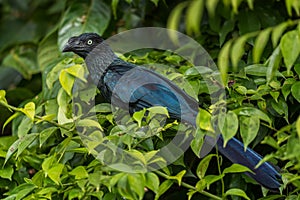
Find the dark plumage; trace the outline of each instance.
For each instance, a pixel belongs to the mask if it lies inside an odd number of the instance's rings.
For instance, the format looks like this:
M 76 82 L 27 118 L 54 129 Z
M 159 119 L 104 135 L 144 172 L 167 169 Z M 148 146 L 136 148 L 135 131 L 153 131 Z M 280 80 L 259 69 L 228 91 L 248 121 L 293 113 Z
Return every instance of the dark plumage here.
M 159 105 L 167 108 L 171 117 L 188 123 L 196 127 L 196 119 L 198 102 L 193 99 L 182 90 L 170 81 L 162 76 L 152 71 L 132 64 L 124 61 L 117 57 L 100 36 L 94 33 L 85 33 L 77 37 L 71 37 L 62 52 L 73 52 L 84 58 L 91 77 L 94 82 L 98 87 L 107 101 L 111 102 L 112 96 L 116 105 L 122 108 L 129 108 L 130 113 L 153 106 Z M 263 186 L 272 190 L 277 190 L 280 186 L 281 176 L 275 168 L 270 163 L 266 162 L 256 169 L 255 167 L 262 158 L 261 156 L 249 148 L 244 152 L 244 145 L 238 140 L 234 138 L 229 141 L 224 149 L 223 146 L 223 140 L 221 136 L 217 141 L 218 150 L 232 162 L 241 164 L 251 169 L 254 173 L 246 173 Z M 118 94 L 111 95 L 115 88 L 118 92 Z M 115 85 L 122 79 L 122 84 Z

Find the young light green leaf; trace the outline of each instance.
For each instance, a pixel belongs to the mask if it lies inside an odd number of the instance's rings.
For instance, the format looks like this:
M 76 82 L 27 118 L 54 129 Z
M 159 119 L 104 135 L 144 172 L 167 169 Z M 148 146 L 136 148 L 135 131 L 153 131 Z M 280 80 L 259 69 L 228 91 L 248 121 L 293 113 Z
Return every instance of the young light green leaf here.
M 139 127 L 141 127 L 142 123 L 143 120 L 146 112 L 146 109 L 144 109 L 139 111 L 138 111 L 133 114 L 133 119 L 137 122 Z
M 213 157 L 217 155 L 214 154 L 209 154 L 209 155 L 203 158 L 200 162 L 198 166 L 196 171 L 197 175 L 200 179 L 203 179 L 204 178 L 210 162 L 212 158 Z
M 158 177 L 155 173 L 149 172 L 145 174 L 145 186 L 151 190 L 155 193 L 157 193 L 159 188 L 159 184 L 160 182 Z
M 240 120 L 240 133 L 243 140 L 244 146 L 244 151 L 246 151 L 247 147 L 255 138 L 258 132 L 260 124 L 260 121 L 258 117 L 256 116 L 241 116 L 239 122 Z
M 8 124 L 14 119 L 20 115 L 20 112 L 17 112 L 15 113 L 8 118 L 3 125 L 2 129 L 2 133 L 7 125 Z
M 175 176 L 169 176 L 169 179 L 173 179 L 177 180 L 179 187 L 181 185 L 182 179 L 185 174 L 186 174 L 186 170 L 183 170 L 180 172 Z
M 294 83 L 291 88 L 291 92 L 294 98 L 299 102 L 300 102 L 300 81 L 298 81 Z
M 127 177 L 130 189 L 135 193 L 137 194 L 139 198 L 137 199 L 142 199 L 144 195 L 145 191 L 144 189 L 145 185 L 145 179 L 143 174 L 133 173 L 132 174 L 128 174 L 128 177 Z
M 280 42 L 280 47 L 284 61 L 286 67 L 289 74 L 292 67 L 294 63 L 298 57 L 300 52 L 300 40 L 298 31 L 294 30 L 292 31 L 290 31 L 283 35 L 283 36 Z
M 262 111 L 256 108 L 252 107 L 243 107 L 239 108 L 232 111 L 234 112 L 238 115 L 247 116 L 252 116 L 264 121 L 268 122 L 271 126 L 272 122 L 272 121 L 269 116 Z
M 68 73 L 66 69 L 64 69 L 60 72 L 59 79 L 60 83 L 62 86 L 62 87 L 66 92 L 69 96 L 71 96 L 73 85 L 75 81 L 75 78 Z
M 35 104 L 32 102 L 27 103 L 24 107 L 25 108 L 21 108 L 20 111 L 24 113 L 27 117 L 33 121 L 34 120 L 35 110 Z
M 249 168 L 239 164 L 233 163 L 235 164 L 233 164 L 229 167 L 228 167 L 223 170 L 223 174 L 230 173 L 236 173 L 247 172 L 251 172 L 251 170 Z
M 218 4 L 219 0 L 211 0 L 209 1 L 205 1 L 207 10 L 210 17 L 214 17 L 216 10 L 216 8 Z
M 233 11 L 236 15 L 238 12 L 238 8 L 242 1 L 243 0 L 231 0 L 231 2 L 233 9 Z
M 267 83 L 270 83 L 276 75 L 277 77 L 279 73 L 278 68 L 279 68 L 282 56 L 280 50 L 279 45 L 273 52 L 271 56 L 269 57 L 268 62 L 267 73 L 266 75 L 267 79 Z M 283 77 L 282 73 L 281 76 Z
M 251 200 L 243 190 L 237 188 L 234 188 L 227 190 L 225 194 L 225 196 L 233 195 L 234 196 L 239 196 L 244 198 L 248 200 Z
M 196 156 L 200 158 L 201 156 L 201 152 L 204 141 L 205 131 L 199 128 L 197 128 L 194 139 L 192 141 L 190 147 L 191 145 L 191 148 L 195 154 Z
M 214 132 L 214 130 L 211 123 L 211 114 L 207 111 L 201 108 L 199 108 L 199 112 L 197 116 L 196 122 L 199 126 L 202 129 L 208 131 Z
M 226 147 L 227 142 L 233 137 L 236 135 L 238 128 L 238 118 L 236 114 L 234 112 L 230 111 L 227 113 L 223 113 L 218 116 L 218 125 L 224 139 L 224 147 Z
M 227 84 L 227 79 L 228 73 L 227 75 L 228 70 L 229 60 L 229 54 L 232 42 L 232 40 L 227 41 L 221 50 L 218 57 L 218 66 L 220 71 L 223 84 L 224 85 L 226 86 Z
M 68 174 L 75 176 L 75 178 L 76 180 L 86 178 L 88 177 L 88 174 L 86 170 L 83 166 L 79 166 L 75 168 Z
M 75 77 L 78 78 L 84 82 L 88 82 L 87 81 L 84 76 L 84 70 L 83 66 L 79 64 L 75 64 L 75 65 L 69 67 L 65 69 L 66 71 L 66 72 Z
M 53 166 L 53 167 L 49 169 L 47 173 L 48 177 L 58 185 L 60 184 L 60 176 L 62 173 L 64 166 L 63 164 L 59 163 Z
M 273 29 L 271 38 L 274 49 L 277 45 L 278 41 L 281 37 L 283 33 L 286 29 L 290 23 L 289 24 L 289 20 L 288 22 L 284 22 L 278 25 Z
M 12 181 L 12 175 L 14 174 L 14 170 L 12 166 L 8 165 L 10 166 L 7 166 L 0 168 L 0 177 L 4 179 L 10 179 L 8 180 Z
M 171 180 L 165 180 L 159 187 L 159 188 L 155 196 L 155 200 L 158 200 L 160 196 L 166 192 L 173 184 L 174 182 Z
M 200 33 L 200 26 L 202 18 L 204 7 L 204 0 L 193 0 L 195 1 L 191 1 L 187 9 L 186 18 L 186 30 L 189 35 L 195 33 L 196 35 Z
M 100 122 L 90 119 L 81 119 L 83 120 L 79 120 L 77 124 L 78 126 L 89 127 L 95 127 L 102 131 L 103 131 L 103 129 L 99 123 Z
M 248 35 L 244 35 L 240 37 L 234 42 L 234 43 L 231 49 L 230 56 L 231 54 L 231 59 L 233 67 L 237 68 L 238 67 L 238 63 L 242 57 L 244 53 L 244 48 L 245 44 L 248 39 Z
M 296 129 L 298 137 L 299 139 L 300 137 L 300 115 L 297 119 L 296 124 Z
M 255 41 L 253 51 L 253 59 L 254 63 L 259 63 L 261 56 L 269 39 L 269 36 L 271 32 L 271 29 L 269 28 L 266 29 L 260 32 L 258 36 Z

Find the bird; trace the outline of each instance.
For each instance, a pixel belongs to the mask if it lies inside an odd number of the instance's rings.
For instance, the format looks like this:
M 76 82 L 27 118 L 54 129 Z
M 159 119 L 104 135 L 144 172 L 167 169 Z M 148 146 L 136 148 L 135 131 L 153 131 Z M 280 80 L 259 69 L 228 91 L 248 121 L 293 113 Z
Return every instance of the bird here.
M 151 70 L 123 60 L 117 56 L 101 36 L 96 33 L 83 33 L 83 34 L 69 38 L 62 50 L 64 52 L 73 52 L 84 59 L 91 78 L 101 92 L 105 100 L 111 102 L 113 97 L 115 105 L 121 108 L 128 108 L 131 114 L 142 109 L 160 105 L 161 106 L 167 108 L 170 118 L 179 120 L 190 124 L 196 127 L 196 119 L 199 109 L 196 107 L 200 104 L 174 83 L 165 77 Z M 282 182 L 278 167 L 268 162 L 264 162 L 258 167 L 255 166 L 264 158 L 255 151 L 248 147 L 244 151 L 244 144 L 236 138 L 231 138 L 224 147 L 224 139 L 220 136 L 217 141 L 216 145 L 218 151 L 232 162 L 248 167 L 253 172 L 246 172 L 247 175 L 251 177 L 262 186 L 273 191 L 278 191 Z M 116 83 L 122 79 L 122 85 Z M 117 94 L 113 93 L 118 86 Z

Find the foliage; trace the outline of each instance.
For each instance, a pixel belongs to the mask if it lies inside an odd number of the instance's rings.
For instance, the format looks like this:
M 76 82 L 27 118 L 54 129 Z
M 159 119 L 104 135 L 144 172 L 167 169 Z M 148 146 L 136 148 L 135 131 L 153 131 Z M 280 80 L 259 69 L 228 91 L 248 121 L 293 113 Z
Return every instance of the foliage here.
M 157 1 L 117 1 L 60 1 L 2 0 L 0 4 L 1 13 L 0 62 L 0 121 L 4 135 L 0 139 L 0 190 L 0 199 L 179 199 L 295 199 L 299 198 L 299 183 L 300 162 L 299 152 L 300 122 L 299 114 L 300 102 L 300 48 L 299 29 L 300 2 L 296 0 L 274 1 L 230 0 Z M 160 170 L 149 172 L 130 173 L 120 172 L 109 167 L 93 156 L 93 143 L 83 143 L 81 132 L 76 129 L 77 124 L 84 129 L 95 128 L 95 136 L 100 138 L 98 142 L 109 141 L 123 148 L 133 157 L 146 166 L 152 163 L 161 164 L 165 161 L 152 159 L 158 149 L 168 143 L 178 129 L 189 128 L 172 121 L 162 126 L 160 121 L 153 120 L 153 116 L 167 117 L 168 113 L 163 108 L 157 107 L 135 113 L 132 119 L 124 118 L 125 126 L 117 126 L 113 118 L 110 105 L 102 101 L 95 87 L 85 93 L 75 94 L 72 90 L 79 79 L 83 85 L 87 82 L 86 73 L 83 60 L 75 56 L 61 54 L 62 46 L 69 37 L 84 32 L 97 32 L 107 37 L 124 30 L 143 26 L 166 26 L 188 34 L 202 44 L 216 62 L 218 63 L 227 97 L 221 104 L 226 104 L 227 112 L 220 112 L 217 118 L 223 126 L 218 127 L 227 142 L 234 136 L 240 138 L 246 146 L 250 146 L 265 156 L 263 160 L 272 162 L 282 168 L 283 184 L 278 193 L 267 191 L 242 173 L 249 170 L 224 159 L 214 151 L 202 159 L 197 158 L 205 134 L 212 130 L 209 124 L 210 118 L 198 118 L 202 125 L 191 144 L 191 148 L 174 163 Z M 218 105 L 210 105 L 208 90 L 201 84 L 204 77 L 194 69 L 200 66 L 193 66 L 182 58 L 167 51 L 145 50 L 124 55 L 123 59 L 138 64 L 159 63 L 173 67 L 156 69 L 191 94 L 195 94 L 202 107 L 200 112 L 209 113 L 205 110 L 217 109 Z M 97 118 L 80 119 L 80 115 L 75 117 L 72 102 L 75 96 L 87 104 L 96 96 L 97 104 L 92 112 L 97 112 Z M 146 140 L 139 138 L 136 134 L 153 135 Z M 152 130 L 140 130 L 147 123 Z M 193 88 L 188 88 L 183 80 L 187 80 Z

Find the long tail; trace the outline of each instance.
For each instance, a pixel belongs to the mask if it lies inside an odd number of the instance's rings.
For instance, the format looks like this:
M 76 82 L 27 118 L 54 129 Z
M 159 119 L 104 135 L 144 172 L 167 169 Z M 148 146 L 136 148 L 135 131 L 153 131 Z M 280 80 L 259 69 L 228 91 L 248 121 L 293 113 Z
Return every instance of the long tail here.
M 265 187 L 271 190 L 277 190 L 280 186 L 281 176 L 275 168 L 274 166 L 267 162 L 264 162 L 260 167 L 256 168 L 255 167 L 259 162 L 263 158 L 257 153 L 248 147 L 246 151 L 244 151 L 244 145 L 240 141 L 235 138 L 232 139 L 228 141 L 225 148 L 223 148 L 223 139 L 224 138 L 220 137 L 217 143 L 219 152 L 225 156 L 231 161 L 234 163 L 237 163 L 245 166 L 252 170 L 255 173 L 247 173 L 247 174 L 259 183 Z

